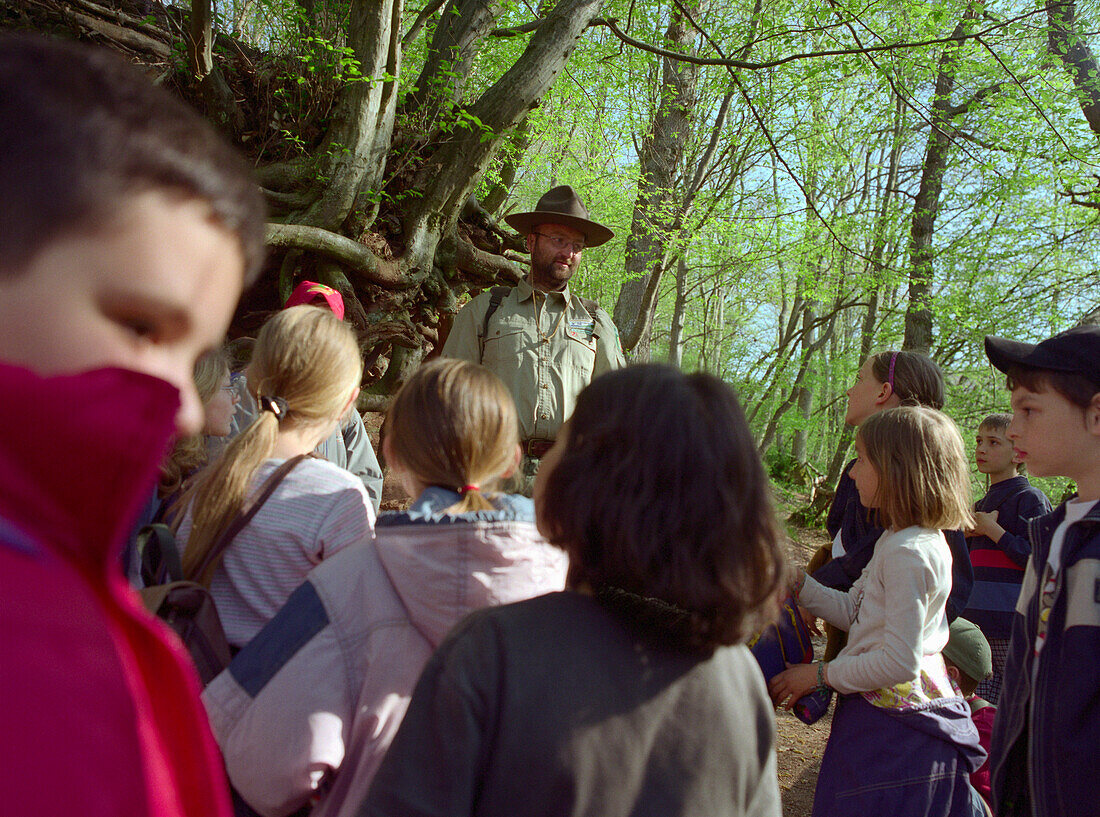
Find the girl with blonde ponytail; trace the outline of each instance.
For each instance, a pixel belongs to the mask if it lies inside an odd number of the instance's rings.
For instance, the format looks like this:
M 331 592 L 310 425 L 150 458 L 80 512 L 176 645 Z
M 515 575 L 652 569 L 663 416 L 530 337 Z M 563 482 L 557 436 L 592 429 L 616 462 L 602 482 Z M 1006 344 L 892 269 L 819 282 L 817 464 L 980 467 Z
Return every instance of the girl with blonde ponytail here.
M 385 422 L 383 449 L 388 464 L 416 498 L 407 512 L 381 514 L 373 541 L 354 546 L 319 565 L 256 639 L 235 658 L 234 673 L 224 672 L 209 685 L 203 697 L 234 788 L 260 813 L 291 813 L 314 801 L 311 817 L 353 817 L 398 726 L 421 669 L 446 634 L 471 611 L 563 589 L 567 558 L 537 533 L 533 500 L 495 490 L 519 463 L 518 421 L 512 397 L 497 376 L 478 364 L 451 359 L 431 361 L 417 370 L 394 398 Z
M 248 642 L 278 610 L 315 564 L 352 544 L 370 538 L 375 514 L 361 482 L 343 469 L 320 459 L 305 458 L 292 469 L 221 556 L 197 575 L 207 555 L 241 512 L 247 499 L 260 492 L 267 479 L 286 460 L 311 453 L 318 443 L 328 437 L 346 412 L 353 409 L 362 373 L 361 355 L 353 331 L 329 311 L 305 305 L 278 312 L 261 328 L 248 372 L 248 385 L 260 408 L 259 416 L 229 444 L 222 456 L 189 485 L 179 506 L 186 509 L 176 521 L 186 577 L 209 585 L 231 646 L 240 647 Z

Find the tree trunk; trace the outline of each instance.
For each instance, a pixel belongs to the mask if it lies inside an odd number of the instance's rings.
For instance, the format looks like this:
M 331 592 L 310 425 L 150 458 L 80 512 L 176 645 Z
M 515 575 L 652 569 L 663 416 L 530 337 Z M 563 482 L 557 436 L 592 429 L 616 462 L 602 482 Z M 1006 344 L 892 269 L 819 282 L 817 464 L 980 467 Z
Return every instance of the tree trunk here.
M 1085 32 L 1078 26 L 1076 16 L 1076 0 L 1048 0 L 1046 7 L 1048 19 L 1048 48 L 1053 55 L 1060 59 L 1073 81 L 1079 103 L 1088 125 L 1094 133 L 1100 135 L 1100 68 L 1085 38 Z
M 677 263 L 675 302 L 670 332 L 668 360 L 670 364 L 678 368 L 682 367 L 684 340 L 683 336 L 687 301 L 686 297 L 688 268 L 686 258 L 681 256 Z
M 962 39 L 975 15 L 975 6 L 971 4 L 952 34 L 956 41 L 946 45 L 941 55 L 935 90 L 931 106 L 931 125 L 922 167 L 921 183 L 913 207 L 910 244 L 909 300 L 906 311 L 903 349 L 927 354 L 931 349 L 933 333 L 933 319 L 931 294 L 933 274 L 933 233 L 941 202 L 942 184 L 952 139 L 950 127 L 954 115 L 951 97 L 955 84 Z
M 625 266 L 628 279 L 621 288 L 613 313 L 625 351 L 635 350 L 632 360 L 643 362 L 649 358 L 649 342 L 658 282 L 670 258 L 679 208 L 675 180 L 681 165 L 696 101 L 698 67 L 689 63 L 663 58 L 661 89 L 651 131 L 644 140 L 640 160 L 639 188 L 633 211 L 631 234 L 627 237 Z M 690 52 L 698 32 L 675 11 L 665 35 L 666 43 L 671 50 Z

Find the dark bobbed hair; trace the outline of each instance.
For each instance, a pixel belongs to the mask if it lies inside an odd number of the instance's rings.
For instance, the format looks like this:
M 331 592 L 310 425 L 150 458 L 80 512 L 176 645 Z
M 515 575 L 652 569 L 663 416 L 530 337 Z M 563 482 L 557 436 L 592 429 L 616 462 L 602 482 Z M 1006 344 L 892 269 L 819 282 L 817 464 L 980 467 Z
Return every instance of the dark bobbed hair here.
M 920 405 L 935 409 L 942 409 L 945 403 L 945 387 L 942 373 L 938 366 L 927 356 L 915 352 L 887 350 L 871 356 L 872 374 L 881 383 L 890 382 L 890 364 L 893 359 L 894 365 L 892 384 L 893 393 L 899 398 L 901 405 Z
M 1012 364 L 1006 370 L 1006 386 L 1010 390 L 1020 387 L 1037 393 L 1052 389 L 1080 409 L 1087 409 L 1098 392 L 1095 382 L 1081 374 L 1029 367 L 1019 364 Z
M 129 197 L 151 191 L 207 202 L 218 225 L 239 237 L 245 262 L 245 287 L 254 282 L 263 259 L 265 207 L 246 161 L 194 110 L 166 90 L 156 86 L 122 58 L 103 49 L 26 34 L 0 35 L 0 276 L 17 277 L 39 251 L 63 235 L 91 231 L 109 224 Z
M 617 370 L 597 378 L 581 394 L 565 432 L 561 457 L 536 490 L 540 531 L 570 555 L 570 587 L 587 587 L 628 625 L 666 646 L 706 651 L 743 640 L 775 616 L 777 598 L 786 576 L 769 484 L 734 390 L 710 374 L 684 374 L 665 365 L 646 365 Z

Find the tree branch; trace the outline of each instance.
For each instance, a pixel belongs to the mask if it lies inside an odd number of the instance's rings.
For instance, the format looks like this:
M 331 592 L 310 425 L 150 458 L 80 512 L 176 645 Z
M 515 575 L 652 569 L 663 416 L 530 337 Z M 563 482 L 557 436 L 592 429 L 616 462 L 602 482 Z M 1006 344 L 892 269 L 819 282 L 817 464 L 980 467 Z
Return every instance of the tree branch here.
M 763 62 L 757 62 L 738 59 L 700 57 L 664 49 L 633 38 L 619 28 L 616 19 L 610 18 L 593 19 L 592 24 L 608 27 L 624 44 L 670 59 L 701 65 L 723 66 L 745 70 L 760 70 L 776 67 L 794 61 L 824 57 L 856 55 L 911 49 L 978 38 L 1042 12 L 1037 9 L 998 23 L 980 31 L 957 37 L 952 35 L 920 41 L 893 43 L 875 46 L 863 46 L 855 48 L 802 52 Z
M 320 228 L 303 225 L 268 223 L 265 242 L 271 247 L 300 249 L 319 253 L 345 265 L 369 283 L 388 289 L 405 289 L 417 283 L 404 273 L 398 264 L 381 259 L 366 246 L 339 234 Z

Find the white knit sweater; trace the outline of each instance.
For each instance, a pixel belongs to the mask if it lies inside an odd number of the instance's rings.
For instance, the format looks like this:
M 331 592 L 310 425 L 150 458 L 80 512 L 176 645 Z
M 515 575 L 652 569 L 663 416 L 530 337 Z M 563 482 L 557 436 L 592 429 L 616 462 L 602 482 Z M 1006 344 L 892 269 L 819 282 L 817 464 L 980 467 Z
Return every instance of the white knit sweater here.
M 807 576 L 799 597 L 800 603 L 816 615 L 849 633 L 848 644 L 837 658 L 827 665 L 828 684 L 841 693 L 870 691 L 916 680 L 924 668 L 935 678 L 944 672 L 939 654 L 949 640 L 945 608 L 951 588 L 952 555 L 940 530 L 911 527 L 899 531 L 887 530 L 878 540 L 871 560 L 848 593 L 828 588 Z

